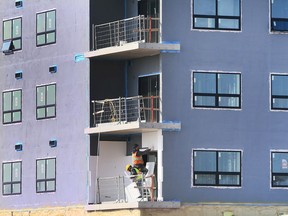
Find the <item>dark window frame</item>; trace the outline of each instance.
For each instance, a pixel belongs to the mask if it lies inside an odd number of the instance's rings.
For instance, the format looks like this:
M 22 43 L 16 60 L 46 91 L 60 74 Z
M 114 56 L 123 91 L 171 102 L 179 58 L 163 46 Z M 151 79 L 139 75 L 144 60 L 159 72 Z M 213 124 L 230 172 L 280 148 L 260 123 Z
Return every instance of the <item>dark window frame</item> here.
M 53 44 L 55 44 L 57 40 L 56 27 L 57 27 L 56 22 L 57 24 L 56 19 L 56 9 L 51 10 L 42 12 L 36 13 L 36 46 L 39 47 L 48 45 Z M 47 13 L 51 12 L 54 11 L 55 13 L 55 30 L 47 30 Z M 37 20 L 38 15 L 40 15 L 41 14 L 45 14 L 45 26 L 44 28 L 46 29 L 42 32 L 37 32 L 38 21 Z M 55 41 L 53 42 L 47 42 L 47 35 L 51 33 L 55 33 Z M 43 35 L 45 36 L 45 42 L 42 44 L 38 44 L 37 41 L 38 36 L 40 36 Z
M 13 50 L 10 51 L 17 51 L 22 50 L 22 23 L 23 25 L 22 21 L 22 17 L 18 17 L 14 18 L 5 20 L 3 20 L 2 25 L 2 33 L 3 43 L 11 41 L 14 45 Z M 14 29 L 13 22 L 14 20 L 18 20 L 16 19 L 20 19 L 21 25 L 21 30 L 20 28 L 21 34 L 21 36 L 19 37 L 13 37 L 13 27 Z M 4 33 L 5 35 L 4 28 L 4 23 L 10 21 L 11 21 L 11 36 L 9 39 L 5 39 L 4 41 Z M 17 41 L 15 40 L 20 40 L 20 48 L 15 48 L 15 44 L 14 41 Z
M 36 160 L 36 193 L 43 193 L 56 192 L 56 172 L 57 174 L 56 169 L 57 166 L 56 161 L 57 163 L 56 158 L 47 158 L 43 159 L 38 159 Z M 54 174 L 55 178 L 47 178 L 47 162 L 50 160 L 55 160 L 55 165 L 54 170 L 55 168 L 55 172 Z M 37 174 L 38 169 L 37 164 L 38 161 L 45 161 L 45 178 L 43 179 L 37 179 L 38 175 L 37 177 L 38 172 Z M 47 182 L 49 181 L 54 181 L 55 187 L 55 189 L 53 190 L 48 190 L 47 187 Z M 44 182 L 45 188 L 45 189 L 43 192 L 42 190 L 40 191 L 37 190 L 38 189 L 37 187 L 37 183 L 42 183 L 40 182 Z
M 276 153 L 284 154 L 282 153 L 288 154 L 288 150 L 287 152 L 283 151 L 271 151 L 271 187 L 274 188 L 286 188 L 288 187 L 288 183 L 287 185 L 278 185 L 274 184 L 274 182 L 273 178 L 277 176 L 284 176 L 288 178 L 288 173 L 273 172 L 273 154 L 278 154 Z
M 194 151 L 193 149 L 193 186 L 205 186 L 226 187 L 241 187 L 242 185 L 242 152 L 238 150 L 199 150 L 195 149 Z M 218 154 L 224 152 L 229 152 L 236 153 L 240 153 L 240 162 L 239 160 L 240 166 L 240 171 L 238 172 L 231 172 L 225 171 L 227 172 L 219 171 L 218 170 Z M 215 152 L 216 154 L 216 162 L 215 160 L 216 166 L 216 170 L 215 172 L 211 171 L 195 171 L 195 158 L 194 156 L 195 152 Z M 198 184 L 195 182 L 196 176 L 196 175 L 200 175 L 198 174 L 206 174 L 215 175 L 215 184 Z M 239 176 L 239 184 L 220 184 L 219 181 L 219 176 L 221 176 L 222 175 L 228 175 Z
M 3 196 L 16 195 L 22 194 L 22 161 L 17 161 L 13 162 L 6 162 L 2 163 L 2 194 Z M 11 178 L 11 182 L 4 182 L 4 164 L 11 164 Z M 13 178 L 13 164 L 17 164 L 15 163 L 20 163 L 20 181 L 14 181 L 12 180 Z M 16 184 L 20 184 L 20 192 L 18 193 L 13 193 L 13 185 L 15 185 Z M 10 185 L 11 187 L 11 193 L 8 194 L 4 193 L 4 186 L 6 185 Z
M 193 81 L 192 79 L 193 85 L 193 107 L 198 108 L 212 108 L 237 109 L 241 109 L 242 104 L 241 97 L 242 97 L 241 90 L 242 86 L 241 77 L 241 73 L 231 73 L 209 72 L 197 71 L 193 71 Z M 218 75 L 221 74 L 227 74 L 236 75 L 236 74 L 240 76 L 240 83 L 239 90 L 239 94 L 228 94 L 218 93 Z M 195 75 L 196 73 L 211 74 L 215 74 L 216 78 L 216 88 L 215 93 L 195 93 L 194 82 Z M 198 96 L 203 96 L 214 97 L 215 99 L 215 106 L 201 105 L 196 105 L 195 101 L 195 97 L 197 97 Z M 219 98 L 222 97 L 234 97 L 239 98 L 239 106 L 220 106 L 219 103 Z
M 10 124 L 22 122 L 22 89 L 16 89 L 18 90 L 14 90 L 6 91 L 2 92 L 2 123 L 5 124 Z M 20 100 L 21 105 L 21 109 L 15 109 L 14 111 L 13 107 L 14 101 L 13 96 L 13 92 L 18 92 L 16 91 L 20 91 L 21 95 L 21 102 Z M 5 105 L 4 98 L 4 94 L 6 94 L 7 93 L 11 93 L 11 110 L 5 111 L 4 110 L 4 103 Z M 9 122 L 4 122 L 4 115 L 8 113 L 12 114 L 11 115 L 11 121 Z M 13 114 L 17 112 L 20 112 L 20 120 L 18 121 L 14 121 L 13 118 Z
M 271 102 L 270 108 L 271 106 L 271 110 L 288 110 L 288 106 L 287 108 L 278 108 L 273 106 L 273 100 L 276 99 L 287 99 L 288 101 L 288 94 L 286 95 L 273 95 L 273 79 L 272 77 L 275 76 L 281 76 L 285 77 L 284 76 L 288 77 L 288 74 L 271 74 L 271 86 L 270 91 L 271 91 L 270 93 L 271 97 L 271 101 L 270 104 Z
M 36 86 L 36 119 L 38 120 L 54 118 L 56 117 L 56 112 L 57 114 L 56 107 L 57 100 L 56 99 L 57 92 L 56 83 L 51 83 L 53 84 L 48 84 L 44 85 Z M 48 86 L 50 86 L 53 85 L 55 86 L 55 104 L 51 104 L 47 105 L 47 90 Z M 38 105 L 38 98 L 37 89 L 43 87 L 45 87 L 45 105 L 39 106 Z M 47 108 L 50 108 L 53 107 L 55 108 L 55 115 L 51 116 L 48 116 L 47 118 Z M 38 109 L 42 109 L 44 108 L 45 110 L 45 116 L 43 117 L 38 117 Z
M 224 30 L 237 31 L 241 31 L 241 0 L 239 0 L 239 16 L 230 16 L 218 15 L 218 0 L 215 0 L 215 15 L 211 15 L 195 14 L 195 10 L 194 12 L 195 7 L 194 4 L 195 0 L 191 0 L 193 1 L 193 22 L 192 20 L 193 25 L 193 29 L 198 29 L 215 30 Z M 203 27 L 196 27 L 195 24 L 195 19 L 197 18 L 211 18 L 215 20 L 215 28 Z M 239 26 L 238 28 L 220 28 L 219 25 L 219 20 L 221 19 L 231 19 L 238 20 Z

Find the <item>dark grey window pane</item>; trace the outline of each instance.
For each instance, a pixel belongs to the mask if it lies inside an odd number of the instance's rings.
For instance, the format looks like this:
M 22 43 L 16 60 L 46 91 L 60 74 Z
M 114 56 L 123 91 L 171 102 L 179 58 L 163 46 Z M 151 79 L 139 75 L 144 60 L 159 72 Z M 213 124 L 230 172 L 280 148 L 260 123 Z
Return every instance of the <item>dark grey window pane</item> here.
M 53 178 L 57 177 L 55 175 L 56 169 L 55 171 L 56 167 L 56 160 L 54 159 L 51 159 L 47 160 L 47 174 L 46 178 Z
M 271 0 L 272 2 L 272 18 L 288 18 L 288 1 L 286 0 Z
M 3 194 L 6 195 L 13 193 L 12 192 L 11 184 L 4 185 L 4 186 L 3 190 L 4 188 Z
M 52 117 L 56 116 L 56 112 L 55 107 L 47 107 L 47 117 Z
M 56 103 L 56 85 L 48 85 L 47 88 L 47 104 L 45 105 L 52 105 Z
M 21 18 L 20 18 L 13 20 L 13 38 L 21 37 L 21 33 L 22 35 L 21 31 L 22 27 L 21 24 L 22 26 L 21 22 Z
M 194 93 L 216 93 L 216 74 L 210 73 L 194 73 Z
M 42 14 L 37 14 L 37 33 L 45 32 L 45 13 L 40 13 Z
M 38 35 L 37 38 L 37 45 L 41 45 L 45 44 L 45 36 L 47 35 L 43 34 L 42 35 Z
M 288 108 L 288 99 L 274 98 L 273 99 L 272 104 L 273 102 L 272 108 L 277 108 L 281 109 L 281 108 L 285 109 Z
M 45 86 L 40 86 L 42 87 L 37 87 L 37 106 L 44 106 L 46 104 L 45 91 Z
M 278 152 L 280 153 L 272 153 L 272 172 L 275 173 L 288 173 L 288 153 L 282 153 Z
M 220 107 L 239 107 L 239 98 L 237 97 L 219 97 L 219 99 L 218 103 Z
M 21 97 L 22 97 L 21 91 L 13 91 L 13 110 L 20 109 L 21 109 L 21 99 L 22 101 Z
M 194 14 L 199 15 L 216 15 L 216 1 L 214 0 L 194 0 Z
M 16 39 L 18 40 L 13 40 L 13 43 L 15 50 L 20 49 L 21 49 L 21 39 Z
M 3 40 L 13 39 L 12 38 L 12 21 L 10 20 L 8 21 L 4 21 L 3 24 L 4 32 L 4 36 Z
M 55 11 L 49 11 L 51 12 L 47 12 L 47 22 L 46 31 L 50 31 L 55 30 L 55 24 L 56 22 L 55 17 L 56 19 L 55 15 L 56 15 Z
M 195 98 L 194 102 L 194 106 L 213 106 L 217 105 L 215 103 L 215 97 L 213 96 L 194 96 Z
M 4 116 L 3 123 L 7 123 L 12 122 L 12 118 L 11 113 L 5 113 Z
M 238 13 L 240 12 L 239 7 L 239 0 L 218 0 L 218 15 L 227 16 L 237 16 L 241 15 Z
M 45 108 L 38 108 L 37 111 L 37 118 L 45 118 Z
M 272 75 L 272 95 L 276 96 L 274 95 L 288 96 L 288 76 L 278 75 Z
M 240 94 L 240 75 L 238 74 L 218 74 L 218 93 L 223 94 Z
M 45 164 L 45 160 L 38 160 L 37 163 L 37 180 L 44 179 L 45 179 L 45 168 L 46 168 Z
M 201 28 L 215 28 L 215 19 L 213 18 L 194 18 L 194 27 Z
M 3 94 L 4 100 L 3 111 L 9 111 L 13 108 L 11 106 L 12 96 L 12 92 L 4 92 Z
M 240 152 L 219 152 L 218 155 L 218 170 L 222 172 L 240 172 L 240 156 L 241 158 Z
M 220 175 L 219 178 L 219 184 L 222 185 L 239 185 L 240 183 L 240 176 L 238 175 Z
M 288 20 L 273 20 L 272 23 L 272 30 L 275 31 L 288 31 Z
M 239 29 L 239 20 L 237 19 L 219 19 L 219 23 L 218 24 L 219 28 L 224 29 Z
M 20 181 L 21 179 L 21 163 L 19 162 L 15 163 L 13 163 L 13 176 L 12 181 Z
M 56 36 L 55 32 L 51 32 L 53 33 L 48 33 L 47 36 L 47 43 L 54 43 L 56 40 Z
M 216 180 L 215 175 L 211 174 L 198 174 L 194 176 L 195 180 L 195 184 L 198 185 L 196 184 L 200 185 L 198 184 L 209 185 L 214 185 L 216 184 Z
M 13 184 L 12 187 L 13 194 L 17 194 L 21 193 L 21 184 L 19 183 L 15 184 Z
M 216 152 L 204 151 L 194 151 L 194 171 L 216 171 Z
M 37 189 L 36 187 L 37 192 L 45 192 L 45 181 L 41 182 L 37 182 Z
M 52 181 L 47 181 L 47 186 L 46 184 L 47 190 L 48 191 L 55 191 L 56 185 L 55 186 L 55 181 L 54 180 Z
M 7 164 L 3 164 L 3 181 L 4 183 L 9 182 L 11 182 L 12 178 L 11 174 L 11 170 L 12 166 L 11 168 L 11 163 L 5 163 Z
M 275 186 L 288 186 L 288 176 L 284 176 L 278 175 L 277 176 L 273 176 L 272 185 Z
M 13 114 L 13 122 L 16 122 L 21 121 L 21 112 L 19 111 L 17 112 L 13 112 L 12 116 Z

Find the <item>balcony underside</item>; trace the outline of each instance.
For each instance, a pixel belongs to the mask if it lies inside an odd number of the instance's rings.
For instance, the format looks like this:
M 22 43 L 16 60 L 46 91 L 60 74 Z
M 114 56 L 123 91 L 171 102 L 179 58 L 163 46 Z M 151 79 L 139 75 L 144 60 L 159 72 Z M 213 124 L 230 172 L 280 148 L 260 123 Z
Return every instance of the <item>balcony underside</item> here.
M 164 131 L 180 131 L 181 129 L 181 123 L 177 122 L 153 123 L 149 123 L 136 121 L 134 122 L 123 122 L 99 124 L 97 127 L 87 128 L 85 130 L 85 134 L 96 134 L 100 133 L 111 134 L 132 134 L 150 132 L 156 131 L 160 129 Z
M 83 55 L 87 58 L 92 58 L 113 59 L 119 59 L 123 60 L 128 59 L 132 59 L 158 55 L 162 52 L 179 52 L 180 50 L 180 44 L 178 43 L 150 43 L 138 42 L 135 42 L 131 43 L 127 43 L 122 45 L 104 48 L 93 51 L 88 52 Z

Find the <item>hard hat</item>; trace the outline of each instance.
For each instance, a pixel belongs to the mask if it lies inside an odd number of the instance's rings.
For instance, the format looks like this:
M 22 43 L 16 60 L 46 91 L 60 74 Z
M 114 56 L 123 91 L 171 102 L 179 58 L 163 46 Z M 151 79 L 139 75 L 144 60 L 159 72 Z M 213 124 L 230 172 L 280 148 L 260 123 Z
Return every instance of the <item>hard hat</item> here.
M 131 166 L 132 165 L 128 164 L 126 166 L 126 171 L 129 171 L 129 169 Z
M 134 144 L 133 147 L 134 151 L 135 150 L 140 147 L 139 146 L 138 144 Z

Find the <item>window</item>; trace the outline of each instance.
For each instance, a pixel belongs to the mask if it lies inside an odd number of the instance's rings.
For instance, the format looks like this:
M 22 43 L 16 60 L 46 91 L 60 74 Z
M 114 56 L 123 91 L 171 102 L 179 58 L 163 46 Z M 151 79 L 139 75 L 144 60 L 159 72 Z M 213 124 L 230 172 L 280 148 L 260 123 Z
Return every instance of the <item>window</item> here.
M 48 159 L 40 159 L 36 161 L 37 173 L 36 174 L 36 192 L 39 193 L 48 192 L 52 192 L 56 191 L 56 158 L 50 158 Z
M 241 75 L 238 73 L 215 73 L 197 72 L 193 72 L 193 107 L 203 107 L 236 108 L 241 108 Z
M 240 0 L 193 0 L 193 29 L 203 29 L 236 30 L 240 30 Z
M 51 44 L 56 43 L 56 11 L 54 10 L 50 11 L 49 11 L 38 13 L 37 16 L 37 38 L 36 42 L 37 46 L 41 46 Z
M 22 162 L 8 162 L 2 164 L 2 194 L 5 195 L 12 195 L 21 194 L 21 185 L 22 179 L 21 181 L 22 166 Z
M 288 75 L 271 74 L 271 109 L 274 110 L 288 110 Z
M 271 31 L 288 31 L 288 1 L 286 0 L 270 0 L 271 4 Z
M 272 181 L 272 187 L 288 187 L 288 152 L 271 152 L 271 169 L 272 175 L 271 173 Z
M 6 124 L 20 122 L 22 121 L 22 90 L 15 90 L 11 91 L 3 92 L 2 103 L 3 116 L 2 121 L 3 119 L 3 124 Z
M 215 151 L 193 150 L 193 185 L 198 186 L 241 186 L 241 151 Z
M 37 120 L 41 119 L 50 118 L 56 117 L 56 84 L 49 84 L 51 85 L 38 86 L 37 89 L 37 111 L 36 116 Z
M 3 45 L 4 43 L 7 48 L 14 50 L 13 51 L 21 50 L 22 48 L 22 18 L 20 17 L 21 18 L 17 18 L 3 21 Z M 2 49 L 4 52 L 4 47 Z

